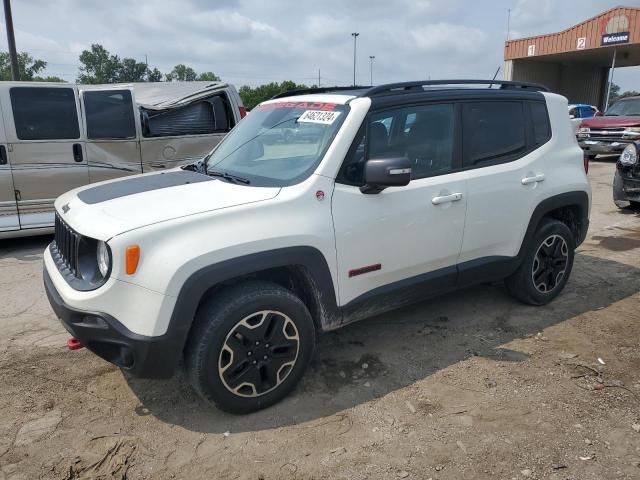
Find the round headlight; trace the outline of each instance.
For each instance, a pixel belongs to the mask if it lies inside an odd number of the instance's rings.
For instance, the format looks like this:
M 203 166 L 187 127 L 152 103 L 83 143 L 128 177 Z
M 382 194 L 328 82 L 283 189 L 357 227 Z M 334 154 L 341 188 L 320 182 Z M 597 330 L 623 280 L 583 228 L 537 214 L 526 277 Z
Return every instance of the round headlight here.
M 111 260 L 109 251 L 108 247 L 106 243 L 102 241 L 98 241 L 96 253 L 97 261 L 98 268 L 102 276 L 102 277 L 106 277 L 109 272 L 111 265 Z
M 629 144 L 624 150 L 619 159 L 620 163 L 624 166 L 631 166 L 636 164 L 638 160 L 638 152 L 637 147 L 633 144 Z

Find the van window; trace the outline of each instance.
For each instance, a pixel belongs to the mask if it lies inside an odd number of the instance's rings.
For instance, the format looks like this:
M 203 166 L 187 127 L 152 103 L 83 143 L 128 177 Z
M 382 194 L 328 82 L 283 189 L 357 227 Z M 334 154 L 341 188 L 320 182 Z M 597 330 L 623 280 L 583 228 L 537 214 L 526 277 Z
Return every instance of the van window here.
M 142 116 L 144 137 L 182 136 L 187 135 L 197 135 L 228 132 L 234 125 L 233 116 L 227 99 L 219 95 L 199 102 L 175 109 L 159 111 L 144 110 Z
M 10 95 L 17 137 L 21 140 L 41 140 L 76 139 L 80 137 L 77 111 L 74 90 L 69 88 L 12 87 L 10 91 Z
M 127 90 L 110 90 L 108 91 L 85 91 L 83 95 L 87 126 L 87 137 L 94 140 L 107 139 L 122 139 L 135 138 L 136 134 L 131 92 Z
M 482 102 L 465 103 L 463 107 L 463 128 L 465 156 L 462 164 L 466 167 L 509 162 L 517 158 L 526 151 L 526 123 L 522 103 L 513 101 L 488 101 Z

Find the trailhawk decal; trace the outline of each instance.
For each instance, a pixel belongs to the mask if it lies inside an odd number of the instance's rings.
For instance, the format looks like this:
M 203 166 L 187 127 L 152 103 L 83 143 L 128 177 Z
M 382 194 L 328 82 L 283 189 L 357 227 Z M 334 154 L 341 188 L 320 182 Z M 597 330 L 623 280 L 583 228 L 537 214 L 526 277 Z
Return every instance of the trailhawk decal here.
M 328 111 L 310 110 L 306 110 L 298 119 L 298 123 L 313 123 L 329 125 L 333 123 L 337 119 L 341 112 L 335 111 Z
M 312 110 L 333 111 L 338 105 L 334 103 L 312 102 L 275 102 L 277 103 L 262 104 L 255 107 L 255 110 L 278 109 L 303 109 Z

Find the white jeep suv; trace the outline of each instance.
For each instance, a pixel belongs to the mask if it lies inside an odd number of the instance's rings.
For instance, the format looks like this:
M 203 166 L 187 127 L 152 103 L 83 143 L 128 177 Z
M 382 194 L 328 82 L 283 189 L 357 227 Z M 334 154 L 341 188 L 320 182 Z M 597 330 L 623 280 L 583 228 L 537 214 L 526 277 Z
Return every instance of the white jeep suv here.
M 164 378 L 172 376 L 183 359 L 189 380 L 202 397 L 229 412 L 245 413 L 269 406 L 284 397 L 300 379 L 311 358 L 317 334 L 443 292 L 476 283 L 506 279 L 507 290 L 521 302 L 544 305 L 559 294 L 569 278 L 576 248 L 586 236 L 591 193 L 582 156 L 567 116 L 567 100 L 537 85 L 494 81 L 430 81 L 346 89 L 339 88 L 293 92 L 260 104 L 204 159 L 187 167 L 91 185 L 66 193 L 56 201 L 56 237 L 45 253 L 44 281 L 51 304 L 65 327 L 79 342 L 103 358 L 139 377 Z

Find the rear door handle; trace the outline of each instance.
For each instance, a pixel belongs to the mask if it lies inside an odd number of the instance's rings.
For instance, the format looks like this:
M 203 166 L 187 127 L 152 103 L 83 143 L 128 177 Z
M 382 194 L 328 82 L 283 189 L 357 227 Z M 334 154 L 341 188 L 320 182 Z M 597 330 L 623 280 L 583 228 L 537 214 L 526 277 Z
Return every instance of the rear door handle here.
M 0 145 L 0 165 L 6 165 L 8 162 L 7 151 L 5 146 L 4 145 Z
M 521 180 L 522 185 L 527 185 L 541 182 L 545 180 L 545 175 L 543 174 L 539 174 L 531 177 L 526 177 Z
M 432 204 L 434 205 L 438 205 L 447 203 L 454 202 L 461 200 L 463 198 L 463 194 L 461 193 L 453 193 L 453 194 L 442 196 L 437 196 L 432 198 Z
M 73 145 L 73 155 L 74 161 L 79 163 L 84 161 L 83 160 L 83 155 L 82 148 L 81 144 L 77 143 Z

